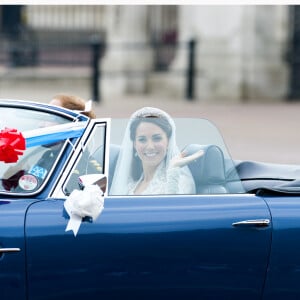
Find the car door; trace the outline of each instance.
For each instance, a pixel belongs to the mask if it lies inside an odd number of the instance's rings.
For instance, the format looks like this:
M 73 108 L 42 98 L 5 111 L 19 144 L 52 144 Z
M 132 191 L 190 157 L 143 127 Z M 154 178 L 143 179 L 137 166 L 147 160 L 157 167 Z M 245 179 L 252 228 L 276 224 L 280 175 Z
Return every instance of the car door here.
M 101 289 L 102 294 L 107 295 L 107 300 L 112 295 L 117 299 L 120 294 L 137 299 L 164 299 L 168 297 L 172 299 L 195 298 L 208 299 L 260 299 L 267 267 L 270 248 L 271 228 L 264 226 L 264 220 L 270 220 L 269 212 L 262 198 L 254 196 L 242 196 L 234 195 L 214 196 L 192 196 L 117 198 L 106 201 L 106 214 L 103 214 L 101 230 L 105 247 L 101 252 L 106 272 L 99 277 L 100 282 L 105 282 L 105 287 Z M 256 220 L 257 222 L 242 222 L 247 220 Z
M 260 299 L 266 272 L 270 248 L 271 226 L 259 221 L 270 220 L 269 212 L 263 199 L 253 195 L 212 195 L 210 196 L 158 196 L 136 197 L 106 197 L 104 210 L 95 223 L 83 222 L 76 237 L 70 232 L 64 232 L 68 221 L 63 211 L 63 199 L 51 199 L 37 203 L 31 206 L 27 214 L 26 229 L 29 299 L 78 299 L 94 297 L 91 299 L 118 299 L 123 296 L 133 299 L 180 299 L 188 297 L 192 299 Z M 257 222 L 239 223 L 246 220 L 257 220 Z

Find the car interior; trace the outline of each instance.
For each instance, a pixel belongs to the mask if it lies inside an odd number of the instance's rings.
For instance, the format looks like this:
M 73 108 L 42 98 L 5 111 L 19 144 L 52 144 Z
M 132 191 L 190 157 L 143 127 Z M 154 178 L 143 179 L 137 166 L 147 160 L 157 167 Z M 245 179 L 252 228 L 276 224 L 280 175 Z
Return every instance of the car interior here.
M 222 150 L 216 145 L 210 145 L 190 144 L 183 149 L 189 156 L 200 150 L 204 150 L 204 155 L 196 159 L 190 163 L 188 165 L 194 179 L 196 187 L 196 194 L 216 194 L 239 193 L 243 193 L 244 191 L 237 176 L 233 176 L 234 172 L 233 171 L 230 178 L 226 176 L 226 162 Z M 108 187 L 110 188 L 116 165 L 120 148 L 120 146 L 116 144 L 111 144 L 110 147 L 109 174 L 109 180 Z

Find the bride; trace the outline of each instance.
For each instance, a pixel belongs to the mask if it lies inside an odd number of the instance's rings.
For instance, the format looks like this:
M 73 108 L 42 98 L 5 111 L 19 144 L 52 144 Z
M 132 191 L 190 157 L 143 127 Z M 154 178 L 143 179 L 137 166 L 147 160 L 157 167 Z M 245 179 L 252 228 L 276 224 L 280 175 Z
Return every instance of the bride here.
M 162 194 L 195 194 L 195 185 L 191 173 L 186 165 L 193 160 L 203 155 L 202 150 L 191 156 L 186 157 L 184 152 L 180 153 L 177 147 L 176 142 L 175 124 L 172 118 L 165 112 L 157 108 L 145 107 L 133 113 L 127 126 L 115 170 L 110 195 L 139 195 Z

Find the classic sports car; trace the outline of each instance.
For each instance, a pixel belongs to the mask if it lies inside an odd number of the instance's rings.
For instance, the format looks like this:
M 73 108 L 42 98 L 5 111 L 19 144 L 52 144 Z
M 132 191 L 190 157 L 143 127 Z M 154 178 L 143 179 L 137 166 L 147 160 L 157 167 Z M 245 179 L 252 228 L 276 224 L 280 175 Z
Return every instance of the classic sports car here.
M 203 149 L 205 154 L 188 165 L 194 179 L 197 192 L 191 195 L 154 195 L 140 196 L 110 195 L 110 186 L 116 161 L 127 120 L 94 119 L 90 120 L 80 113 L 44 104 L 22 101 L 0 100 L 0 143 L 0 299 L 28 300 L 41 299 L 154 299 L 293 299 L 300 299 L 300 242 L 300 167 L 257 162 L 232 160 L 218 131 L 209 121 L 201 119 L 176 119 L 178 145 L 190 153 Z M 98 187 L 90 193 L 87 187 Z M 71 206 L 65 204 L 72 199 Z

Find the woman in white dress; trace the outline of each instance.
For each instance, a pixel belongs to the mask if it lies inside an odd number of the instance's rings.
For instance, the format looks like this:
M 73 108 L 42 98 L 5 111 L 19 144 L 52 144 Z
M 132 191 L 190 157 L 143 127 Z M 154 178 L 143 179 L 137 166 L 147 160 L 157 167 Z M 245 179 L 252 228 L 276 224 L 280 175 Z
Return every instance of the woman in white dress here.
M 194 155 L 186 157 L 184 153 L 180 153 L 176 144 L 176 128 L 173 119 L 165 112 L 159 109 L 150 107 L 145 107 L 133 113 L 127 126 L 118 159 L 110 192 L 111 195 L 141 195 L 164 194 L 195 194 L 195 186 L 193 178 L 187 166 L 189 162 L 204 154 L 202 150 Z

